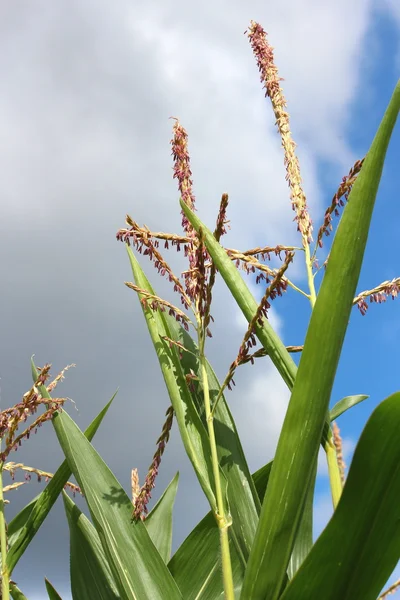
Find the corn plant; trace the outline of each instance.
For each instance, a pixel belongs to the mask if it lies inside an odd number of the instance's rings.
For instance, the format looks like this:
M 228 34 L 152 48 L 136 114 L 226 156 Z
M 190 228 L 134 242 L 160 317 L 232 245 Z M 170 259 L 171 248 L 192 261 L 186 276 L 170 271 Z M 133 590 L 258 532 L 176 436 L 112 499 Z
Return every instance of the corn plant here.
M 140 487 L 137 470 L 132 470 L 132 488 L 130 497 L 89 442 L 109 406 L 105 408 L 85 435 L 64 410 L 59 410 L 32 362 L 34 385 L 44 404 L 54 407 L 51 418 L 66 460 L 43 493 L 9 524 L 7 542 L 3 510 L 0 525 L 3 568 L 3 597 L 25 598 L 9 576 L 61 491 L 70 530 L 71 558 L 71 586 L 73 599 L 225 600 L 376 599 L 400 558 L 400 522 L 399 518 L 400 466 L 400 392 L 382 401 L 372 413 L 359 440 L 349 471 L 345 478 L 340 435 L 335 419 L 368 396 L 348 396 L 329 408 L 337 368 L 352 307 L 357 306 L 364 316 L 369 302 L 380 302 L 399 293 L 400 277 L 355 294 L 385 156 L 400 107 L 400 83 L 396 87 L 376 135 L 364 159 L 356 162 L 341 182 L 315 236 L 308 209 L 284 97 L 272 50 L 262 26 L 252 21 L 247 32 L 266 94 L 271 102 L 282 143 L 286 176 L 299 237 L 299 246 L 259 247 L 243 251 L 221 245 L 228 226 L 228 195 L 223 193 L 213 232 L 197 216 L 186 130 L 176 118 L 173 126 L 172 149 L 175 179 L 178 185 L 183 233 L 175 234 L 151 231 L 127 215 L 125 228 L 118 231 L 117 238 L 126 245 L 133 279 L 125 284 L 137 294 L 171 402 L 147 476 Z M 269 358 L 288 387 L 291 396 L 273 461 L 251 475 L 226 397 L 238 368 L 243 364 Z M 148 506 L 174 419 L 210 510 L 171 557 L 172 513 L 178 482 L 177 474 L 149 513 Z M 221 384 L 206 357 L 206 341 L 212 334 L 212 291 L 217 276 L 221 276 L 249 325 Z M 303 346 L 285 346 L 267 318 L 271 303 L 285 293 L 291 287 L 309 300 L 311 314 Z M 315 544 L 312 533 L 312 511 L 319 447 L 326 453 L 334 514 Z M 166 276 L 180 300 L 180 307 L 160 297 L 139 264 L 134 251 L 148 258 L 161 276 Z M 161 243 L 167 248 L 183 249 L 189 263 L 180 278 L 173 272 L 160 250 Z M 72 471 L 87 502 L 91 520 L 86 517 L 63 489 Z M 290 279 L 290 268 L 295 254 L 304 256 L 308 289 L 302 290 Z M 317 255 L 343 206 L 343 210 L 328 257 L 319 268 Z M 261 301 L 256 301 L 238 268 L 251 275 L 264 287 Z M 49 598 L 60 598 L 50 581 L 45 580 Z M 272 255 L 281 258 L 281 267 L 273 268 L 269 262 Z M 298 367 L 291 354 L 302 353 Z M 380 598 L 396 590 L 393 585 Z M 324 275 L 318 288 L 317 274 Z

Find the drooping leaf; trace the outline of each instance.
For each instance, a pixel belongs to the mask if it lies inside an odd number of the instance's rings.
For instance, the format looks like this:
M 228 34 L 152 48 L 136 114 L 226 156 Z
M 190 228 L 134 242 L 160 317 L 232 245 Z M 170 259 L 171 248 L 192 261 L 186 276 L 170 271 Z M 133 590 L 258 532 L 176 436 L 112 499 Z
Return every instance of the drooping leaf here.
M 147 530 L 152 540 L 164 562 L 168 563 L 171 554 L 172 540 L 172 514 L 178 485 L 179 473 L 177 473 L 164 492 L 159 500 L 149 514 L 144 522 Z
M 282 600 L 297 600 L 301 598 L 322 598 L 326 600 L 375 600 L 394 569 L 400 557 L 400 447 L 399 440 L 400 418 L 400 393 L 396 393 L 381 403 L 371 415 L 357 445 L 340 501 L 329 523 L 317 541 L 300 569 L 282 596 Z
M 180 600 L 182 597 L 168 569 L 150 538 L 143 521 L 131 522 L 132 504 L 126 493 L 110 470 L 93 447 L 66 412 L 62 411 L 54 416 L 53 421 L 58 439 L 71 468 L 83 492 L 90 511 L 92 520 L 97 532 L 119 593 L 124 600 L 131 600 L 139 598 L 145 600 L 161 600 L 165 598 Z
M 65 492 L 62 493 L 70 531 L 70 570 L 71 588 L 73 600 L 118 600 L 120 597 L 118 593 L 97 532 L 92 524 Z
M 327 413 L 332 388 L 361 267 L 374 205 L 387 148 L 400 106 L 400 83 L 396 89 L 358 177 L 354 185 L 334 239 L 326 271 L 310 321 L 296 379 L 280 436 L 272 468 L 266 496 L 262 507 L 258 529 L 247 567 L 241 597 L 245 600 L 265 599 L 274 600 L 279 597 L 302 513 Z
M 58 469 L 44 490 L 33 500 L 19 512 L 9 524 L 8 528 L 9 542 L 10 547 L 7 556 L 7 567 L 11 575 L 15 566 L 36 534 L 64 487 L 71 475 L 71 470 L 66 459 Z M 93 438 L 113 401 L 117 392 L 111 397 L 111 399 L 85 431 L 85 436 L 90 440 Z M 50 397 L 45 386 L 41 386 L 40 392 L 43 397 Z M 37 371 L 32 361 L 32 368 L 36 377 L 35 382 L 37 379 Z

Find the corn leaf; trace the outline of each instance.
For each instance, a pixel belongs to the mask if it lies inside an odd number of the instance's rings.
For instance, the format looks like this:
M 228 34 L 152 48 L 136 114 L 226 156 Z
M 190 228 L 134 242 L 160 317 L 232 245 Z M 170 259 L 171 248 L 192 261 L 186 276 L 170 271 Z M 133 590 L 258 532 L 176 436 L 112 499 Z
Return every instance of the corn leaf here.
M 172 514 L 178 485 L 179 473 L 177 473 L 147 517 L 144 522 L 147 530 L 162 559 L 167 564 L 170 559 L 172 543 Z
M 174 410 L 180 433 L 186 452 L 193 466 L 201 486 L 208 500 L 213 511 L 217 513 L 217 508 L 211 459 L 211 453 L 208 434 L 201 420 L 191 397 L 182 368 L 181 362 L 175 347 L 170 347 L 164 336 L 171 338 L 171 333 L 167 323 L 161 312 L 152 310 L 141 303 L 142 308 L 152 341 L 154 345 L 161 369 Z M 126 246 L 135 282 L 137 286 L 154 294 L 153 290 L 142 270 L 130 247 Z M 221 472 L 221 478 L 224 485 L 226 485 L 225 475 Z
M 181 199 L 180 204 L 183 211 L 191 224 L 197 232 L 202 229 L 205 245 L 217 268 L 248 322 L 252 320 L 257 311 L 258 305 L 239 272 L 227 254 L 225 250 L 215 239 L 211 232 L 189 208 Z M 285 346 L 270 324 L 268 320 L 263 319 L 263 324 L 256 326 L 255 333 L 290 390 L 295 380 L 297 368 Z
M 18 513 L 10 523 L 8 527 L 9 541 L 10 546 L 7 556 L 7 567 L 11 575 L 15 566 L 36 534 L 64 487 L 71 475 L 71 470 L 66 459 L 58 469 L 44 490 L 33 500 Z M 85 436 L 90 440 L 93 438 L 113 401 L 117 392 L 111 397 L 111 399 L 85 431 Z M 40 392 L 42 396 L 50 398 L 45 386 L 41 386 Z M 36 368 L 32 362 L 33 377 L 35 382 L 37 379 L 37 373 Z
M 277 448 L 257 531 L 247 568 L 241 596 L 245 600 L 265 599 L 274 600 L 279 596 L 289 562 L 312 474 L 327 413 L 332 388 L 361 267 L 374 205 L 387 148 L 400 106 L 400 83 L 396 89 L 351 193 L 335 237 L 326 271 L 310 321 L 299 367 Z
M 160 600 L 166 598 L 177 600 L 182 597 L 170 573 L 153 543 L 142 521 L 131 522 L 132 506 L 131 501 L 115 477 L 93 447 L 66 412 L 62 411 L 54 416 L 53 421 L 58 439 L 72 470 L 83 492 L 90 511 L 92 520 L 97 532 L 119 593 L 123 600 L 131 600 L 139 598 L 145 600 Z
M 73 600 L 115 600 L 120 598 L 118 593 L 97 532 L 92 524 L 65 492 L 63 492 L 64 505 L 70 530 L 70 570 L 71 588 Z
M 248 467 L 233 418 L 225 399 L 222 394 L 215 413 L 214 426 L 216 437 L 219 462 L 228 483 L 227 494 L 233 522 L 231 533 L 237 546 L 244 566 L 247 561 L 258 522 L 258 517 L 261 506 L 255 486 Z M 206 425 L 202 385 L 200 375 L 198 352 L 198 348 L 191 336 L 170 315 L 164 315 L 171 333 L 172 339 L 182 344 L 190 352 L 184 351 L 181 356 L 181 364 L 185 375 L 193 373 L 199 377 L 199 382 L 194 381 L 191 392 L 193 401 L 205 427 Z M 218 380 L 211 366 L 207 360 L 206 367 L 211 401 L 213 402 L 219 393 L 220 387 Z
M 45 582 L 46 588 L 48 594 L 49 600 L 62 600 L 61 596 L 59 595 L 53 586 L 47 578 L 45 578 Z
M 330 420 L 333 421 L 335 420 L 345 412 L 349 409 L 368 398 L 368 395 L 354 395 L 348 396 L 343 398 L 334 405 L 330 412 Z
M 398 434 L 400 427 L 400 393 L 396 393 L 385 400 L 375 409 L 367 423 L 356 448 L 345 486 L 339 503 L 329 523 L 315 544 L 296 576 L 286 589 L 281 600 L 297 600 L 301 598 L 323 598 L 327 600 L 375 600 L 394 569 L 400 557 L 400 447 Z
M 26 596 L 25 596 L 15 583 L 10 583 L 10 593 L 13 600 L 27 600 Z
M 211 510 L 188 536 L 169 562 L 168 566 L 185 600 L 215 600 L 224 596 L 223 584 L 221 572 L 220 548 L 219 533 Z M 231 561 L 235 588 L 240 590 L 244 575 L 244 568 L 238 554 L 236 546 L 230 541 Z
M 179 548 L 170 561 L 168 566 L 176 581 L 185 600 L 214 600 L 223 596 L 223 587 L 221 573 L 219 534 L 215 524 L 215 519 L 210 511 L 192 531 Z M 244 567 L 242 558 L 239 553 L 237 545 L 231 541 L 230 548 L 235 591 L 238 598 L 239 597 L 244 575 Z M 266 490 L 272 463 L 269 463 L 253 474 L 252 478 L 260 501 L 262 502 Z

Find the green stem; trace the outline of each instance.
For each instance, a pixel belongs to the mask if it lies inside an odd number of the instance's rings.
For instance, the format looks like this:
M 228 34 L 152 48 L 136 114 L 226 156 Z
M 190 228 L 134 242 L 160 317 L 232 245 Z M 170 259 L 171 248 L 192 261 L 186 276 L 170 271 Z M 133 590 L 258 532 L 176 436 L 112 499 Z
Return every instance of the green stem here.
M 8 568 L 6 564 L 7 554 L 7 538 L 5 514 L 4 508 L 5 508 L 4 498 L 3 491 L 3 462 L 0 465 L 0 544 L 2 568 L 2 581 L 1 585 L 2 595 L 2 600 L 9 600 L 10 597 L 9 592 L 9 575 Z
M 330 483 L 331 492 L 333 507 L 335 509 L 339 501 L 342 491 L 342 482 L 338 465 L 337 458 L 336 450 L 333 444 L 328 441 L 325 446 L 328 468 Z
M 312 271 L 312 259 L 310 256 L 310 248 L 308 243 L 306 243 L 305 248 L 305 255 L 307 274 L 308 283 L 310 292 L 309 297 L 310 302 L 313 309 L 316 301 L 316 293 L 314 279 Z
M 339 466 L 337 460 L 336 450 L 332 442 L 332 433 L 330 425 L 329 426 L 328 440 L 325 444 L 324 447 L 326 454 L 331 493 L 332 497 L 333 507 L 336 508 L 342 491 L 342 484 Z M 317 296 L 315 288 L 315 283 L 314 276 L 312 272 L 312 267 L 314 256 L 310 257 L 310 248 L 308 242 L 305 245 L 305 255 L 308 283 L 310 292 L 309 297 L 312 309 L 314 308 Z M 329 425 L 329 418 L 327 422 Z
M 286 277 L 286 281 L 289 286 L 296 291 L 303 295 L 307 298 L 310 298 L 309 294 L 308 294 L 302 290 L 302 289 L 295 285 L 292 281 L 287 278 Z
M 222 560 L 222 570 L 225 600 L 234 600 L 235 596 L 234 594 L 233 575 L 230 554 L 228 529 L 231 523 L 225 512 L 224 502 L 222 490 L 219 462 L 211 406 L 207 373 L 206 368 L 206 360 L 204 352 L 204 343 L 205 339 L 201 319 L 199 317 L 198 322 L 199 352 L 200 356 L 201 377 L 203 386 L 205 412 L 210 443 L 211 456 L 217 505 L 217 513 L 214 515 L 216 519 L 220 533 L 220 540 Z

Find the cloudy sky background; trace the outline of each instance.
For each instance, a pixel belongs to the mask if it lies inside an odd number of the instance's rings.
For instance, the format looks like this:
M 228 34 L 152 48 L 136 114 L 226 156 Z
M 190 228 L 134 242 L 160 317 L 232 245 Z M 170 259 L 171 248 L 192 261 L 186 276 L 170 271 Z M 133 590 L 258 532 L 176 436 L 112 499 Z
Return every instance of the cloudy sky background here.
M 29 359 L 33 352 L 39 365 L 52 361 L 54 374 L 69 363 L 76 363 L 59 392 L 74 399 L 78 410 L 69 411 L 83 429 L 119 387 L 117 399 L 95 440 L 95 446 L 128 491 L 131 467 L 138 467 L 142 479 L 151 459 L 169 401 L 135 295 L 122 284 L 131 277 L 125 250 L 114 238 L 127 213 L 153 230 L 180 231 L 178 195 L 172 176 L 170 150 L 171 116 L 178 116 L 188 133 L 199 216 L 212 227 L 222 192 L 230 194 L 229 217 L 233 226 L 224 242 L 231 247 L 298 243 L 272 110 L 263 96 L 254 59 L 244 31 L 253 18 L 268 31 L 284 86 L 309 203 L 316 228 L 342 176 L 367 151 L 398 77 L 400 9 L 396 0 L 363 0 L 326 2 L 282 0 L 278 3 L 226 1 L 201 3 L 74 0 L 19 2 L 0 5 L 0 161 L 1 165 L 0 278 L 2 289 L 0 318 L 1 344 L 0 351 L 1 407 L 12 406 L 31 385 Z M 353 393 L 370 393 L 372 398 L 339 421 L 349 458 L 372 407 L 399 387 L 395 374 L 398 363 L 399 305 L 391 302 L 381 307 L 373 306 L 364 319 L 354 310 L 332 401 Z M 252 470 L 271 460 L 288 398 L 287 391 L 269 362 L 263 361 L 238 373 L 236 390 L 228 396 Z M 397 127 L 385 170 L 359 291 L 400 275 L 396 241 L 399 227 L 398 180 L 399 131 Z M 29 599 L 44 598 L 44 575 L 50 579 L 64 599 L 69 598 L 68 532 L 61 503 L 54 509 L 13 575 Z M 175 513 L 175 548 L 208 509 L 175 429 L 162 464 L 155 499 L 179 469 L 181 476 Z M 213 314 L 216 319 L 208 354 L 220 378 L 224 376 L 243 334 L 243 320 L 222 282 L 218 282 Z M 287 344 L 301 344 L 310 312 L 306 300 L 291 293 L 271 311 L 271 319 Z M 50 425 L 11 458 L 54 472 L 63 458 Z M 325 468 L 321 462 L 316 509 L 316 531 L 320 531 L 330 514 Z M 10 517 L 43 488 L 33 482 L 11 496 Z M 151 266 L 143 263 L 157 290 L 170 296 L 170 290 Z M 296 282 L 304 284 L 302 265 L 296 265 Z M 180 269 L 183 263 L 170 251 L 169 260 Z

